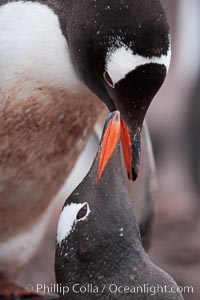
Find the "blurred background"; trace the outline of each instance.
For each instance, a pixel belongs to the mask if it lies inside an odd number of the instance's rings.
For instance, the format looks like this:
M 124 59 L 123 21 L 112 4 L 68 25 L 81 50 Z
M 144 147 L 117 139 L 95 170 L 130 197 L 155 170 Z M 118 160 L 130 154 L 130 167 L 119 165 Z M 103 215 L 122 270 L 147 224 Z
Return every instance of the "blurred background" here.
M 154 262 L 169 273 L 180 286 L 193 286 L 194 294 L 184 295 L 186 300 L 200 300 L 200 294 L 200 165 L 200 33 L 200 0 L 161 0 L 166 10 L 171 28 L 172 42 L 172 61 L 167 80 L 153 102 L 148 113 L 147 120 L 151 135 L 155 157 L 158 185 L 156 204 L 156 214 L 150 256 Z M 98 145 L 98 134 L 92 134 L 86 149 L 80 158 L 62 190 L 59 194 L 52 209 L 52 219 L 40 249 L 28 268 L 22 272 L 18 279 L 20 284 L 54 283 L 54 255 L 56 227 L 60 211 L 67 196 L 76 186 L 90 167 Z
M 200 146 L 199 144 L 200 136 L 200 36 L 199 32 L 200 26 L 200 1 L 196 0 L 186 1 L 188 0 L 172 1 L 167 0 L 162 2 L 166 9 L 171 27 L 172 39 L 172 61 L 170 71 L 167 79 L 163 87 L 152 104 L 148 116 L 148 123 L 150 128 L 156 162 L 158 186 L 158 192 L 156 222 L 154 229 L 153 241 L 151 251 L 151 255 L 154 261 L 172 275 L 179 285 L 184 286 L 190 285 L 194 287 L 194 294 L 185 295 L 185 299 L 192 300 L 200 299 L 200 179 L 199 174 L 200 168 Z

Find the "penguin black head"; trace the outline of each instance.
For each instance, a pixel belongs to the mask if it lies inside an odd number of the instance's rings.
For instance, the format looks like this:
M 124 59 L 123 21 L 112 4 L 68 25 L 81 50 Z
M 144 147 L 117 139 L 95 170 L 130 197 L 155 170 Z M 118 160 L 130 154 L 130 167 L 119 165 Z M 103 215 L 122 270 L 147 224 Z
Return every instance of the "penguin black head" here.
M 167 285 L 168 288 L 177 288 L 176 284 L 171 277 L 151 263 L 142 246 L 139 230 L 132 212 L 132 207 L 125 184 L 121 165 L 120 146 L 119 142 L 120 134 L 120 117 L 119 112 L 113 112 L 108 118 L 104 129 L 100 147 L 93 164 L 85 178 L 67 200 L 61 213 L 58 225 L 55 265 L 56 280 L 60 285 L 69 287 L 68 299 L 94 299 L 96 295 L 90 291 L 86 294 L 76 293 L 79 287 L 91 284 L 96 287 L 99 294 L 99 299 L 148 299 L 150 295 L 141 292 L 140 298 L 138 298 L 138 294 L 124 293 L 126 292 L 112 294 L 111 285 L 122 286 L 154 286 L 158 285 L 163 286 Z M 161 293 L 154 299 L 182 299 L 181 295 L 177 293 L 172 294 L 168 293 Z M 106 288 L 102 291 L 104 284 Z
M 91 90 L 101 98 L 111 111 L 118 109 L 120 111 L 123 125 L 121 136 L 127 170 L 130 179 L 136 179 L 140 157 L 140 134 L 143 121 L 148 108 L 153 98 L 160 88 L 166 76 L 169 67 L 171 54 L 169 29 L 165 13 L 158 0 L 125 0 L 121 1 L 111 0 L 104 0 L 100 1 L 90 0 L 80 4 L 76 17 L 71 22 L 67 34 L 72 57 L 76 70 L 80 77 Z

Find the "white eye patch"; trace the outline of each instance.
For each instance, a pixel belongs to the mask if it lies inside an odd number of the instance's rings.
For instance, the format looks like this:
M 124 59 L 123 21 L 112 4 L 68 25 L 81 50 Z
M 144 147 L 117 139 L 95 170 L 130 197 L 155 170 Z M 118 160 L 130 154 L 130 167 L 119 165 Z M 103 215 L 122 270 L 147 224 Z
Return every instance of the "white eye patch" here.
M 71 231 L 73 231 L 77 223 L 77 222 L 86 220 L 91 211 L 87 202 L 83 203 L 72 203 L 64 207 L 63 211 L 61 213 L 58 224 L 57 235 L 57 244 L 61 245 L 62 241 L 69 235 Z
M 163 55 L 159 57 L 144 57 L 140 55 L 136 54 L 134 54 L 130 48 L 123 44 L 120 45 L 120 46 L 113 48 L 110 49 L 107 55 L 106 70 L 112 82 L 112 84 L 110 84 L 110 79 L 107 83 L 114 88 L 117 83 L 121 80 L 125 78 L 127 74 L 134 70 L 138 67 L 142 65 L 144 65 L 152 63 L 164 65 L 165 65 L 168 73 L 168 70 L 170 65 L 171 55 L 171 49 L 170 45 L 166 55 Z M 105 74 L 104 77 L 106 81 L 107 81 L 105 77 Z

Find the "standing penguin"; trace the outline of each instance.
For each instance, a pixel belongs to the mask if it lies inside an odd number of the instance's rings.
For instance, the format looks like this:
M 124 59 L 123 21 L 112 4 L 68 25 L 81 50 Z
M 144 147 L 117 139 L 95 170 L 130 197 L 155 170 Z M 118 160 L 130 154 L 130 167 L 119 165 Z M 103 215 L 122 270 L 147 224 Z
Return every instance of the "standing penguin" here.
M 63 287 L 69 286 L 68 292 L 64 296 L 65 299 L 98 299 L 150 299 L 154 292 L 153 299 L 166 300 L 184 299 L 178 292 L 178 287 L 171 277 L 152 263 L 142 246 L 139 230 L 132 212 L 133 206 L 129 198 L 122 171 L 119 138 L 120 134 L 120 117 L 119 112 L 114 112 L 108 118 L 104 129 L 100 146 L 92 167 L 85 178 L 67 200 L 61 213 L 58 225 L 55 264 L 55 270 L 57 282 Z M 86 292 L 81 295 L 82 287 L 86 287 Z
M 64 182 L 85 144 L 92 129 L 101 107 L 97 97 L 112 111 L 118 108 L 121 113 L 122 130 L 121 135 L 127 172 L 131 180 L 137 177 L 140 158 L 140 134 L 143 120 L 150 103 L 162 84 L 168 71 L 170 59 L 170 43 L 169 30 L 165 14 L 158 0 L 100 0 L 46 0 L 22 1 L 0 0 L 0 172 L 0 290 L 2 277 L 12 278 L 27 263 L 35 252 L 42 238 L 47 223 L 50 204 Z

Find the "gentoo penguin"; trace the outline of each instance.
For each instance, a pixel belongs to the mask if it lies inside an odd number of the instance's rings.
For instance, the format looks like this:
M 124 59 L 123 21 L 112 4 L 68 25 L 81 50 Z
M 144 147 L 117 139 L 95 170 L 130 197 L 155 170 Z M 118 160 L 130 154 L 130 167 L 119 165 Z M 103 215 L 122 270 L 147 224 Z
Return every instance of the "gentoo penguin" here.
M 120 134 L 120 117 L 119 112 L 113 112 L 108 118 L 104 129 L 100 146 L 93 164 L 88 174 L 66 201 L 60 216 L 58 224 L 55 264 L 55 271 L 57 282 L 61 288 L 61 297 L 65 290 L 66 292 L 63 298 L 68 299 L 103 299 L 150 299 L 153 295 L 153 299 L 168 300 L 183 299 L 181 295 L 178 291 L 178 287 L 171 277 L 152 263 L 143 248 L 137 224 L 132 211 L 132 204 L 129 198 L 125 183 L 121 165 L 119 138 Z
M 112 111 L 118 108 L 121 112 L 122 131 L 121 135 L 127 171 L 131 180 L 137 177 L 140 152 L 140 133 L 143 120 L 151 101 L 163 82 L 169 67 L 170 55 L 170 45 L 169 30 L 165 14 L 158 0 L 126 0 L 122 1 L 108 0 L 76 0 L 68 1 L 58 0 L 18 1 L 0 0 L 0 7 L 0 159 L 0 275 L 11 277 L 30 259 L 42 237 L 45 227 L 48 209 L 54 195 L 58 192 L 84 145 L 91 131 L 101 106 L 94 94 Z

